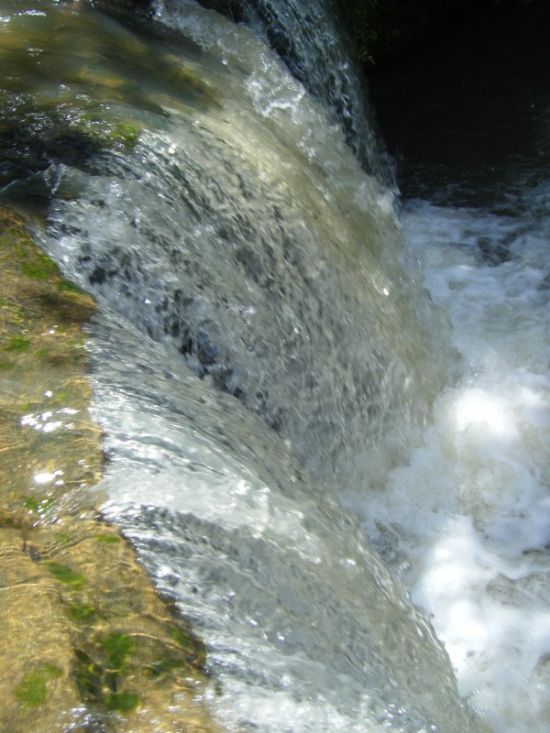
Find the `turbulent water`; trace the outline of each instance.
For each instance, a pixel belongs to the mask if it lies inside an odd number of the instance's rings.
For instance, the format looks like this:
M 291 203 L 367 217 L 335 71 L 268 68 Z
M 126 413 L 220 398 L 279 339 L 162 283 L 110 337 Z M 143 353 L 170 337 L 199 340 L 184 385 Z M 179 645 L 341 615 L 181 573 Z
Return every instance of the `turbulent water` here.
M 352 44 L 344 31 L 340 8 L 335 0 L 311 0 L 305 3 L 294 0 L 239 0 L 236 8 L 223 0 L 200 0 L 204 6 L 212 6 L 249 25 L 272 47 L 285 62 L 295 78 L 304 84 L 308 91 L 323 102 L 327 110 L 341 124 L 346 140 L 364 166 L 381 180 L 391 183 L 392 171 L 378 137 L 374 132 L 372 108 L 368 102 L 365 84 L 359 69 Z M 181 14 L 182 4 L 177 0 L 162 0 L 158 7 Z
M 434 410 L 434 420 L 408 464 L 391 473 L 386 492 L 362 506 L 371 538 L 411 589 L 414 602 L 428 614 L 451 656 L 461 691 L 496 731 L 550 731 L 549 677 L 550 619 L 548 600 L 550 517 L 548 446 L 549 430 L 549 293 L 550 189 L 549 60 L 545 31 L 549 9 L 542 3 L 532 8 L 516 10 L 447 45 L 445 64 L 438 67 L 434 54 L 427 53 L 398 72 L 398 85 L 383 73 L 378 91 L 379 100 L 395 95 L 383 108 L 392 147 L 402 158 L 402 180 L 408 196 L 402 219 L 412 257 L 422 258 L 431 295 L 451 315 L 453 340 L 461 356 L 456 381 L 443 391 Z M 396 124 L 397 104 L 403 125 Z M 456 91 L 468 87 L 467 99 Z
M 86 9 L 38 1 L 0 4 L 10 49 L 25 38 L 24 68 L 40 79 L 42 98 L 55 99 L 64 120 L 82 119 L 66 101 L 68 90 L 89 101 L 100 95 L 103 114 L 135 118 L 142 129 L 135 147 L 87 154 L 83 164 L 49 142 L 38 149 L 42 172 L 4 186 L 4 196 L 49 191 L 47 249 L 70 277 L 98 297 L 98 315 L 89 329 L 95 416 L 103 428 L 109 462 L 102 485 L 106 515 L 124 529 L 160 588 L 172 595 L 207 644 L 213 678 L 209 704 L 227 730 L 266 732 L 481 731 L 485 729 L 457 693 L 448 651 L 463 695 L 496 731 L 550 730 L 544 680 L 549 631 L 545 595 L 548 500 L 540 461 L 544 448 L 544 278 L 540 264 L 547 228 L 544 185 L 526 198 L 520 216 L 505 216 L 414 202 L 404 212 L 405 241 L 389 190 L 363 171 L 331 113 L 305 90 L 257 34 L 191 2 L 158 4 L 155 22 L 127 24 Z M 509 259 L 496 265 L 480 258 L 480 240 L 506 241 Z M 53 37 L 61 61 L 47 68 L 44 53 Z M 404 584 L 432 622 L 411 606 Z M 515 660 L 502 677 L 502 658 Z M 295 43 L 311 65 L 308 46 Z M 10 95 L 16 112 L 22 100 Z
M 427 281 L 436 302 L 446 305 L 452 317 L 455 343 L 464 359 L 459 380 L 443 392 L 436 405 L 434 422 L 407 465 L 392 472 L 387 491 L 363 507 L 371 535 L 385 556 L 411 588 L 413 601 L 426 611 L 449 652 L 458 677 L 460 691 L 491 724 L 493 731 L 550 731 L 548 699 L 550 626 L 548 549 L 550 518 L 548 455 L 548 279 L 544 269 L 550 231 L 547 213 L 548 188 L 533 192 L 521 217 L 505 217 L 469 209 L 455 210 L 419 202 L 410 205 L 403 219 L 412 247 L 427 263 Z M 480 257 L 479 243 L 489 239 L 495 251 L 503 240 L 508 241 L 509 261 L 495 264 Z

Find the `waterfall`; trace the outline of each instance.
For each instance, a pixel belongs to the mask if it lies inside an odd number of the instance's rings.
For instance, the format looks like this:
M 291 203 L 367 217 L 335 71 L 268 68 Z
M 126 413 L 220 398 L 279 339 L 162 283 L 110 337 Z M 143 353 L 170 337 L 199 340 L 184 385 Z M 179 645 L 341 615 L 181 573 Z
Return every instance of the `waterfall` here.
M 348 488 L 374 485 L 406 451 L 443 379 L 444 366 L 432 357 L 434 339 L 428 328 L 439 320 L 419 285 L 407 274 L 401 234 L 389 192 L 362 171 L 339 130 L 255 34 L 193 4 L 159 18 L 177 27 L 189 39 L 172 63 L 185 64 L 207 91 L 182 105 L 158 95 L 170 116 L 150 119 L 133 152 L 95 158 L 91 177 L 64 166 L 59 171 L 58 193 L 50 209 L 48 247 L 70 276 L 96 296 L 101 308 L 91 333 L 96 418 L 103 428 L 111 464 L 101 488 L 107 493 L 106 515 L 125 529 L 160 588 L 173 596 L 208 644 L 210 664 L 223 692 L 211 701 L 221 720 L 269 731 L 426 729 L 434 725 L 459 732 L 476 727 L 457 697 L 448 661 L 430 629 L 370 549 L 356 522 L 338 509 L 335 499 Z
M 80 151 L 42 140 L 31 190 L 48 196 L 46 249 L 70 279 L 95 296 L 99 308 L 89 328 L 93 414 L 104 433 L 108 464 L 98 490 L 105 499 L 104 516 L 123 529 L 160 591 L 169 595 L 206 643 L 212 679 L 207 701 L 224 729 L 268 733 L 481 732 L 486 728 L 458 693 L 453 667 L 427 616 L 412 605 L 407 589 L 415 549 L 406 544 L 418 531 L 414 486 L 407 517 L 400 504 L 403 488 L 393 489 L 411 457 L 420 455 L 441 408 L 441 397 L 459 378 L 462 343 L 452 336 L 452 320 L 420 264 L 422 245 L 407 247 L 388 177 L 380 173 L 383 156 L 368 121 L 365 97 L 330 2 L 244 3 L 252 27 L 237 24 L 191 0 L 158 0 L 154 19 L 124 19 L 44 0 L 27 1 L 26 12 L 0 1 L 10 24 L 25 34 L 38 27 L 33 49 L 55 38 L 46 67 L 32 64 L 26 93 L 40 96 L 53 77 L 61 86 L 69 73 L 81 100 L 99 99 L 115 144 Z M 76 122 L 96 135 L 97 118 L 86 108 Z M 271 45 L 275 35 L 292 51 L 284 64 Z M 4 188 L 4 196 L 20 196 L 20 179 Z M 73 117 L 62 107 L 62 119 L 74 134 Z M 118 119 L 130 120 L 139 132 L 131 135 Z M 417 221 L 413 211 L 406 220 L 409 234 Z M 430 605 L 417 591 L 417 605 Z
M 366 81 L 360 72 L 353 44 L 345 32 L 341 17 L 341 9 L 335 0 L 318 0 L 304 3 L 287 0 L 280 2 L 269 0 L 240 0 L 234 4 L 220 0 L 201 0 L 201 4 L 214 8 L 253 27 L 257 34 L 278 53 L 292 73 L 325 107 L 341 125 L 347 141 L 364 167 L 388 185 L 392 184 L 392 166 L 381 145 L 380 137 L 374 133 L 372 110 L 368 100 Z M 162 0 L 156 4 L 159 13 L 181 13 L 181 3 Z
M 292 452 L 317 480 L 342 486 L 371 484 L 407 452 L 414 429 L 426 421 L 431 401 L 443 384 L 445 365 L 431 354 L 445 346 L 441 327 L 431 334 L 432 325 L 442 320 L 406 267 L 403 241 L 392 204 L 392 194 L 363 172 L 323 110 L 286 71 L 277 58 L 249 30 L 233 26 L 219 16 L 191 4 L 177 13 L 158 16 L 183 30 L 205 50 L 202 57 L 190 60 L 211 92 L 186 114 L 173 113 L 171 119 L 144 133 L 134 154 L 102 160 L 101 169 L 75 202 L 55 204 L 51 218 L 56 236 L 52 245 L 84 287 L 92 287 L 153 339 L 171 343 L 196 375 L 240 400 L 292 445 Z
M 71 277 L 97 297 L 100 309 L 91 331 L 95 415 L 103 430 L 111 464 L 101 488 L 107 494 L 106 515 L 125 529 L 161 590 L 169 592 L 208 644 L 210 664 L 221 691 L 211 703 L 224 723 L 270 731 L 418 729 L 475 730 L 475 723 L 458 698 L 449 664 L 429 625 L 413 608 L 366 542 L 355 520 L 341 512 L 335 500 L 348 489 L 374 486 L 409 449 L 445 376 L 444 363 L 432 357 L 441 327 L 434 338 L 429 329 L 442 320 L 408 268 L 391 193 L 363 171 L 331 118 L 253 32 L 189 2 L 176 10 L 158 12 L 158 19 L 178 29 L 186 40 L 168 42 L 171 62 L 199 81 L 183 99 L 157 81 L 148 98 L 165 112 L 141 111 L 144 127 L 134 151 L 95 156 L 90 175 L 64 164 L 56 168 L 57 193 L 50 207 L 48 249 Z M 109 54 L 126 37 L 112 21 Z M 154 48 L 149 53 L 168 54 L 161 28 Z

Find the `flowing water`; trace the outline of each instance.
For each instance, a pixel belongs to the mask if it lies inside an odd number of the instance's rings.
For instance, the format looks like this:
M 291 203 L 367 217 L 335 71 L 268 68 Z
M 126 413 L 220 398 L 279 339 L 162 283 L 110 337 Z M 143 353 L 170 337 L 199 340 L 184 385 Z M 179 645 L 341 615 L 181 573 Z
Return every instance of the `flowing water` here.
M 69 277 L 98 298 L 98 313 L 89 329 L 95 417 L 103 428 L 109 462 L 100 489 L 107 497 L 105 512 L 131 539 L 159 588 L 172 596 L 207 644 L 213 679 L 208 702 L 227 730 L 273 733 L 317 731 L 481 731 L 485 729 L 457 693 L 449 653 L 462 692 L 496 731 L 548 730 L 544 680 L 549 632 L 545 593 L 548 502 L 540 460 L 544 449 L 544 279 L 540 264 L 545 234 L 544 183 L 529 193 L 512 216 L 415 201 L 403 214 L 406 244 L 390 191 L 377 179 L 365 174 L 330 112 L 294 78 L 261 36 L 189 1 L 157 3 L 155 21 L 113 19 L 75 3 L 0 2 L 7 140 L 21 152 L 0 168 L 3 197 L 26 208 L 47 206 L 48 230 L 43 244 Z M 504 240 L 509 259 L 496 265 L 479 256 Z M 515 662 L 504 678 L 498 668 L 513 654 Z M 411 606 L 405 586 L 432 621 Z M 10 123 L 18 114 L 27 122 L 14 131 Z M 314 65 L 298 38 L 295 47 Z
M 392 168 L 373 126 L 374 117 L 363 78 L 358 65 L 353 43 L 344 30 L 341 9 L 335 0 L 311 0 L 305 3 L 294 0 L 240 0 L 236 3 L 229 3 L 222 0 L 201 0 L 201 5 L 211 6 L 252 27 L 261 38 L 273 48 L 284 61 L 295 78 L 302 82 L 308 91 L 323 102 L 327 110 L 341 125 L 347 141 L 364 167 L 388 184 L 392 184 Z M 181 2 L 166 0 L 162 5 L 163 9 L 175 10 L 178 15 L 181 11 Z
M 411 590 L 413 601 L 429 615 L 452 660 L 461 692 L 496 731 L 550 731 L 549 675 L 550 617 L 548 604 L 550 513 L 548 449 L 549 427 L 549 283 L 548 262 L 550 234 L 550 97 L 547 84 L 550 69 L 545 32 L 549 11 L 542 3 L 533 8 L 517 9 L 445 47 L 445 64 L 437 65 L 437 52 L 421 54 L 415 62 L 383 72 L 377 80 L 376 95 L 393 152 L 401 161 L 401 182 L 406 195 L 402 220 L 412 256 L 423 259 L 427 285 L 436 303 L 444 306 L 452 321 L 452 339 L 461 356 L 456 379 L 438 398 L 432 425 L 406 465 L 391 472 L 387 491 L 362 506 L 371 538 Z

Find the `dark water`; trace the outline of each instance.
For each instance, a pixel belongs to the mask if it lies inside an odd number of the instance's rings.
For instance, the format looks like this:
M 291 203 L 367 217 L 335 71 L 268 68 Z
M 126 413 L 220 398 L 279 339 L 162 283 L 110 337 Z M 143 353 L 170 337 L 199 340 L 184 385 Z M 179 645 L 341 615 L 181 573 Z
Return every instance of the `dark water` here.
M 550 57 L 548 41 L 550 7 L 545 1 L 494 12 L 494 16 L 484 17 L 477 27 L 459 36 L 442 39 L 435 47 L 395 63 L 373 75 L 371 88 L 384 138 L 397 163 L 399 187 L 404 198 L 419 196 L 441 203 L 449 203 L 455 206 L 505 206 L 508 198 L 545 180 L 550 162 Z

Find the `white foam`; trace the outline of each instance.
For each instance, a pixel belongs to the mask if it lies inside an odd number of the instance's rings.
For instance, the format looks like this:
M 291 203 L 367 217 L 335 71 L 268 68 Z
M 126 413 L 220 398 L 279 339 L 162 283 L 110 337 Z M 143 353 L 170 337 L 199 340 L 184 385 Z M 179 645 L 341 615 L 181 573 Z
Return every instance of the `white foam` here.
M 460 690 L 496 733 L 544 733 L 550 730 L 550 590 L 550 493 L 548 484 L 549 380 L 547 370 L 549 352 L 547 292 L 544 288 L 544 252 L 550 228 L 549 219 L 524 212 L 520 219 L 466 210 L 453 210 L 417 203 L 403 216 L 413 260 L 422 258 L 426 265 L 426 282 L 435 301 L 447 309 L 452 323 L 460 374 L 456 383 L 442 394 L 436 405 L 433 423 L 408 464 L 392 472 L 387 492 L 371 498 L 365 508 L 369 532 L 407 583 L 415 603 L 427 612 L 447 649 L 456 672 Z M 505 241 L 512 257 L 496 265 L 484 261 L 478 244 L 483 236 L 492 248 Z

